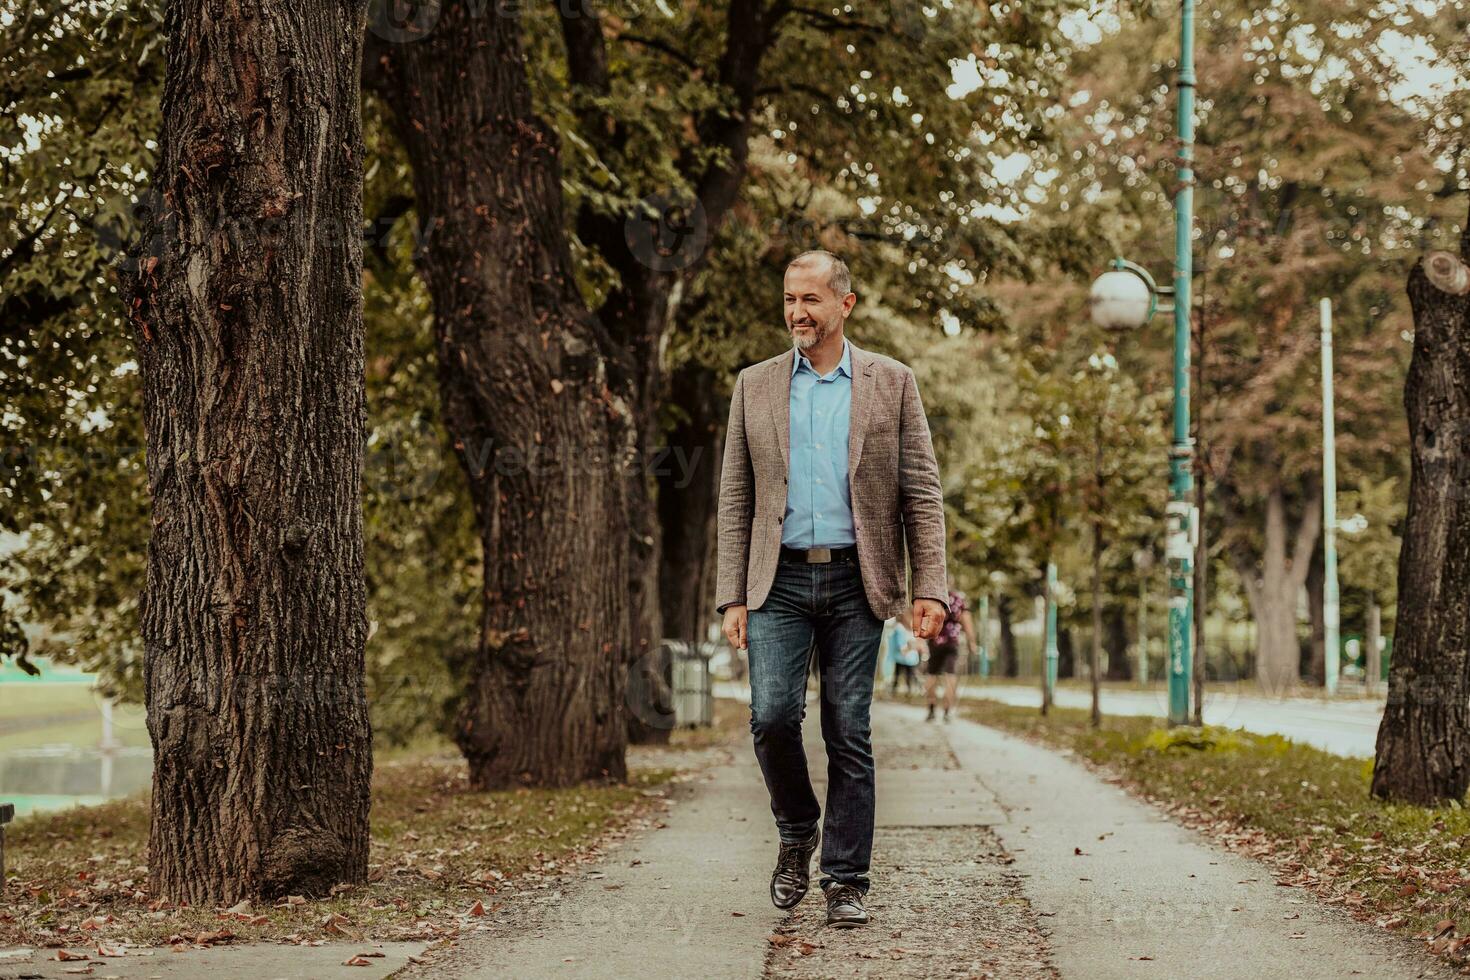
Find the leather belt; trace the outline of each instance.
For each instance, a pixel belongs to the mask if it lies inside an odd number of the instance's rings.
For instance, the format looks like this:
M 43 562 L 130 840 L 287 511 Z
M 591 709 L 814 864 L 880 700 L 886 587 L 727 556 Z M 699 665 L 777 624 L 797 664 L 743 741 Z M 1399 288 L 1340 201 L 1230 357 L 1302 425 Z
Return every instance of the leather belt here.
M 795 549 L 783 545 L 780 549 L 780 560 L 794 562 L 811 564 L 815 563 L 850 562 L 857 562 L 857 550 L 856 545 L 838 548 Z

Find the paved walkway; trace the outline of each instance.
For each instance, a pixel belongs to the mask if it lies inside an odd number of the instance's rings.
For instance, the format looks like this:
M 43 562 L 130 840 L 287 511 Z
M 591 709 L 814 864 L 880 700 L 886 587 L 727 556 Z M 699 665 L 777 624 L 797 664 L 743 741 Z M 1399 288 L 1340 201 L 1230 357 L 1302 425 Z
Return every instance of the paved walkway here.
M 765 893 L 776 844 L 768 800 L 748 743 L 743 740 L 733 763 L 716 767 L 704 781 L 686 787 L 661 827 L 629 841 L 530 911 L 507 909 L 482 932 L 403 976 L 557 978 L 760 978 L 863 976 L 1127 977 L 1397 978 L 1454 976 L 1403 941 L 1315 905 L 1308 893 L 1276 886 L 1266 867 L 1216 849 L 1080 766 L 1054 753 L 972 723 L 924 724 L 918 707 L 881 702 L 874 707 L 874 735 L 879 767 L 879 804 L 869 928 L 842 932 L 822 929 L 819 892 L 788 916 L 771 907 Z M 814 774 L 824 769 L 814 700 L 808 714 L 807 743 Z
M 131 950 L 123 957 L 100 957 L 94 944 L 82 943 L 69 947 L 72 953 L 90 955 L 89 961 L 56 962 L 54 949 L 0 949 L 0 980 L 69 980 L 76 976 L 90 976 L 98 980 L 198 980 L 202 978 L 258 978 L 262 980 L 380 980 L 408 963 L 408 957 L 423 952 L 425 943 L 365 942 L 356 944 L 329 944 L 314 946 L 268 943 L 254 943 L 176 952 L 167 947 L 145 950 Z M 361 959 L 359 965 L 345 965 L 348 959 Z

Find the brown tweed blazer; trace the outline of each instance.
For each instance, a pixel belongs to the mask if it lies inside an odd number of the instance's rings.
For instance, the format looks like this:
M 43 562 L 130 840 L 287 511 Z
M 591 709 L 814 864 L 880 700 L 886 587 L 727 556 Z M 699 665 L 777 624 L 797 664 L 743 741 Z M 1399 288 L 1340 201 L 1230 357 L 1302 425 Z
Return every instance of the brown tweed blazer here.
M 946 537 L 941 486 L 927 421 L 912 370 L 894 359 L 859 349 L 849 341 L 853 371 L 848 450 L 848 474 L 860 569 L 870 607 L 877 618 L 894 617 L 907 606 L 904 549 L 906 543 L 914 598 L 931 598 L 947 606 Z M 789 472 L 790 388 L 794 351 L 789 351 L 741 371 L 734 388 L 724 450 L 718 520 L 717 604 L 719 609 L 742 603 L 755 610 L 765 602 L 777 570 Z

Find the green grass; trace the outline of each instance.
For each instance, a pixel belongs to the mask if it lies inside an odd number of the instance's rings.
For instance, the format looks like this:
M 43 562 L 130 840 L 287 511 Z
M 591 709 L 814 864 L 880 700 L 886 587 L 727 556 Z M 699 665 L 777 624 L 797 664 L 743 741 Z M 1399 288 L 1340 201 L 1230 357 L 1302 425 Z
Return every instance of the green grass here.
M 1341 905 L 1359 917 L 1433 939 L 1434 952 L 1458 954 L 1470 921 L 1470 811 L 1458 805 L 1434 808 L 1387 804 L 1369 796 L 1372 760 L 1340 757 L 1279 737 L 1218 728 L 1168 730 L 1161 719 L 1108 716 L 1099 730 L 1090 728 L 1086 711 L 1056 707 L 1046 719 L 1035 709 L 978 701 L 961 706 L 964 716 L 1074 753 L 1122 777 L 1128 788 L 1168 808 L 1175 816 L 1244 853 L 1272 863 L 1279 881 L 1311 888 L 1328 903 Z
M 0 945 L 83 946 L 101 941 L 154 945 L 214 932 L 225 926 L 240 939 L 437 938 L 460 925 L 460 917 L 479 901 L 489 910 L 509 882 L 557 873 L 575 864 L 604 834 L 652 811 L 661 786 L 678 775 L 682 749 L 712 747 L 732 738 L 743 707 L 720 703 L 716 728 L 675 733 L 672 746 L 659 752 L 623 784 L 483 792 L 470 791 L 459 754 L 445 742 L 427 741 L 380 752 L 373 772 L 370 882 L 328 899 L 293 905 L 259 907 L 231 917 L 216 909 L 175 908 L 157 903 L 147 892 L 148 800 L 141 796 L 20 818 L 7 835 L 7 904 L 0 907 Z

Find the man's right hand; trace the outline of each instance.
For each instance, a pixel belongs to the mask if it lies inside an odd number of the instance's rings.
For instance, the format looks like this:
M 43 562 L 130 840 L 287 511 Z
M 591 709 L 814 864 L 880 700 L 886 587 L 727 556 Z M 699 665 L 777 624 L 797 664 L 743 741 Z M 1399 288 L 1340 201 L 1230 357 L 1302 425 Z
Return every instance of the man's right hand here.
M 731 605 L 725 609 L 723 621 L 722 631 L 734 650 L 743 650 L 747 648 L 747 607 L 743 605 Z

